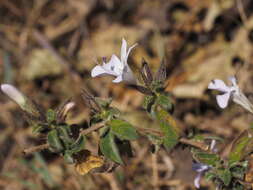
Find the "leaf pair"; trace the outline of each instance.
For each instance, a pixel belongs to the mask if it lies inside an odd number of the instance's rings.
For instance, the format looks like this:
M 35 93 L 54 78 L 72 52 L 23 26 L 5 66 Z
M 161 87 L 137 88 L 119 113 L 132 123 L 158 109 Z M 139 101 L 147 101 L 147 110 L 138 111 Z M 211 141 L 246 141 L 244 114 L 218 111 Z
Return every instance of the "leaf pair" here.
M 53 152 L 59 153 L 63 154 L 64 158 L 67 163 L 74 163 L 73 155 L 79 152 L 84 149 L 85 143 L 85 138 L 83 135 L 79 136 L 79 138 L 75 140 L 69 135 L 71 134 L 70 127 L 66 125 L 60 125 L 62 126 L 58 126 L 50 131 L 47 136 L 47 142 L 49 145 L 49 149 Z

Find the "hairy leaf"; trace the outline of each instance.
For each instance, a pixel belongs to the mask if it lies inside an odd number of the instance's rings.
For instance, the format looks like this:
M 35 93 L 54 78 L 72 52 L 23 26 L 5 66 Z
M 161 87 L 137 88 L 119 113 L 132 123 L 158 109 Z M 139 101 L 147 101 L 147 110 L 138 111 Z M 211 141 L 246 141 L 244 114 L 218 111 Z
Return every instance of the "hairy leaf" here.
M 157 97 L 157 104 L 158 104 L 167 111 L 170 112 L 173 108 L 173 106 L 171 102 L 169 97 L 167 96 L 169 95 L 161 94 Z
M 217 174 L 219 178 L 220 179 L 221 179 L 225 186 L 228 186 L 230 184 L 232 177 L 231 172 L 229 170 L 225 169 L 219 169 L 217 172 Z
M 48 133 L 47 138 L 47 143 L 48 143 L 50 147 L 50 151 L 51 150 L 54 152 L 60 152 L 64 150 L 64 147 L 60 139 L 59 139 L 57 130 L 53 129 L 55 130 L 52 130 Z
M 169 150 L 171 149 L 178 143 L 181 132 L 181 130 L 174 119 L 173 118 L 168 112 L 163 109 L 159 109 L 161 110 L 156 110 L 156 118 L 160 125 L 160 127 L 164 135 L 163 142 L 164 146 Z
M 202 151 L 201 150 L 193 149 L 192 152 L 193 158 L 200 163 L 205 164 L 209 166 L 213 166 L 217 165 L 217 164 L 220 160 L 219 156 L 215 154 Z
M 243 159 L 249 155 L 252 152 L 253 148 L 253 129 L 248 129 L 241 133 L 239 137 L 233 142 L 232 148 L 229 155 L 229 163 L 231 164 L 239 161 Z
M 119 138 L 123 140 L 134 140 L 138 138 L 138 135 L 135 128 L 129 123 L 125 121 L 119 119 L 115 119 L 111 121 L 107 124 L 110 126 L 112 133 L 116 135 Z
M 50 123 L 54 121 L 55 121 L 56 117 L 56 114 L 54 110 L 50 109 L 49 109 L 46 114 L 46 118 L 48 123 Z
M 108 132 L 107 134 L 103 136 L 100 140 L 100 149 L 103 155 L 109 159 L 120 164 L 123 164 L 123 162 L 119 153 L 118 147 L 117 146 L 114 140 L 115 137 L 114 136 L 111 132 Z
M 85 145 L 86 137 L 85 139 L 85 135 L 84 137 L 83 135 L 79 137 L 70 147 L 70 149 L 72 153 L 76 153 L 84 149 Z

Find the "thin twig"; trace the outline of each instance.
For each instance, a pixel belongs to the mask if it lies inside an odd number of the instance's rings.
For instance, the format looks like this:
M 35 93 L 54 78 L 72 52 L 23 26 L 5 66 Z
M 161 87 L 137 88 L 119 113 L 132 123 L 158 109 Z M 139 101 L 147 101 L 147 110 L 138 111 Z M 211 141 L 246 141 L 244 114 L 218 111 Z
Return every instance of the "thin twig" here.
M 81 135 L 86 135 L 103 127 L 104 125 L 105 127 L 106 122 L 104 121 L 93 125 L 90 127 L 86 129 L 81 131 L 80 134 Z
M 179 141 L 180 143 L 188 145 L 193 146 L 200 149 L 204 151 L 207 151 L 208 149 L 208 145 L 207 145 L 203 143 L 194 141 L 195 140 L 187 139 L 182 137 L 182 138 L 179 139 Z M 156 135 L 160 136 L 158 137 L 163 137 L 164 135 L 163 133 L 157 130 L 148 128 L 134 127 L 140 132 L 146 134 L 146 133 L 150 133 Z
M 32 153 L 41 151 L 45 149 L 49 148 L 49 144 L 41 144 L 43 145 L 39 145 L 34 147 L 28 148 L 23 150 L 23 154 L 25 155 L 30 154 Z
M 180 138 L 179 141 L 180 143 L 188 145 L 193 146 L 200 149 L 204 151 L 207 151 L 209 146 L 203 143 L 194 141 L 194 140 L 184 138 Z

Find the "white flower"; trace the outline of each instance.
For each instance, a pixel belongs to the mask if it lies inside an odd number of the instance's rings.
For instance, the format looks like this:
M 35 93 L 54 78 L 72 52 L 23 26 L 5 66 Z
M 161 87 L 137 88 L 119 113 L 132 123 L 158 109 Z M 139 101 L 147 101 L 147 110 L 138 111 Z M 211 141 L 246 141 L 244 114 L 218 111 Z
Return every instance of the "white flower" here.
M 2 92 L 5 94 L 11 99 L 19 105 L 19 106 L 24 107 L 24 106 L 26 103 L 26 98 L 18 89 L 13 86 L 9 84 L 2 84 L 1 87 Z
M 247 98 L 241 91 L 238 85 L 235 77 L 230 77 L 229 80 L 230 80 L 232 84 L 231 86 L 227 86 L 222 80 L 218 79 L 216 79 L 210 82 L 208 86 L 208 89 L 218 90 L 218 91 L 222 92 L 222 94 L 216 96 L 217 104 L 218 102 L 219 107 L 223 109 L 227 107 L 229 99 L 231 99 L 236 103 L 240 105 L 252 113 L 253 113 L 253 107 L 252 105 Z
M 114 53 L 111 57 L 110 61 L 107 63 L 103 62 L 103 64 L 102 65 L 98 65 L 93 68 L 91 72 L 91 76 L 94 77 L 105 74 L 112 75 L 116 77 L 113 81 L 114 83 L 118 83 L 122 81 L 125 81 L 130 83 L 134 83 L 136 82 L 134 77 L 133 74 L 133 73 L 127 63 L 127 59 L 131 50 L 138 44 L 135 44 L 132 46 L 127 50 L 127 43 L 125 39 L 123 37 L 122 41 L 121 52 L 121 59 L 119 59 Z

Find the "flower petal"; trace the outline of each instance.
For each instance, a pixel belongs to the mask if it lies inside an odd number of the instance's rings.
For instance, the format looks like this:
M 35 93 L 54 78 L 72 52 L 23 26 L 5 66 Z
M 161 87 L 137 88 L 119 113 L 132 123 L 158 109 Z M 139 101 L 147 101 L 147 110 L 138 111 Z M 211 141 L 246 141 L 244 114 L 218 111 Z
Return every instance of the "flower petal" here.
M 202 173 L 198 173 L 194 180 L 194 184 L 196 188 L 200 188 L 200 181 Z
M 128 49 L 127 54 L 123 63 L 126 64 L 127 64 L 127 60 L 130 53 L 132 49 L 138 45 L 137 43 L 133 45 Z
M 229 79 L 231 82 L 233 86 L 239 86 L 237 84 L 237 80 L 235 76 L 231 76 L 230 78 L 229 76 Z
M 218 95 L 216 97 L 217 102 L 219 106 L 219 107 L 223 109 L 227 107 L 230 96 L 230 93 L 224 93 L 226 94 Z
M 125 63 L 123 62 L 126 60 L 127 52 L 127 43 L 125 39 L 123 37 L 122 41 L 121 52 L 121 62 Z
M 122 73 L 124 66 L 124 65 L 114 53 L 111 57 L 110 61 L 106 64 L 104 64 L 104 67 L 105 69 L 115 73 L 118 75 Z
M 122 76 L 123 80 L 129 83 L 130 84 L 136 84 L 136 80 L 134 76 L 132 71 L 128 65 L 127 64 L 124 68 Z
M 217 90 L 223 92 L 230 92 L 230 88 L 221 80 L 220 79 L 216 79 L 214 80 L 213 80 L 209 83 L 208 88 L 209 89 Z
M 104 74 L 109 74 L 102 66 L 98 65 L 94 67 L 91 72 L 91 76 L 94 77 Z
M 112 82 L 117 83 L 121 82 L 122 81 L 123 81 L 122 75 L 120 75 L 116 77 Z
M 192 165 L 192 169 L 197 172 L 203 172 L 209 169 L 209 166 L 205 164 L 199 163 L 193 163 Z

